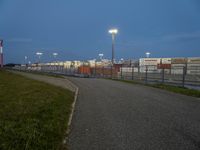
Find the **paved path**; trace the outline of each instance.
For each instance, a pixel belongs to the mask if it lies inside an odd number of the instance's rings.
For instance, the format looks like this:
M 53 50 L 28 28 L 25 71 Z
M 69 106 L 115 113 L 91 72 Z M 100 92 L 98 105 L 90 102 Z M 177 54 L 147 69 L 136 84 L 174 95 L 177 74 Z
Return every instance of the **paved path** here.
M 11 71 L 9 72 L 13 72 L 13 73 L 21 75 L 32 79 L 44 82 L 57 86 L 62 87 L 68 89 L 73 92 L 77 91 L 76 90 L 76 88 L 68 79 L 62 78 L 53 77 L 49 76 L 36 74 L 23 72 L 15 71 Z
M 75 115 L 72 122 L 72 129 L 69 138 L 69 144 L 70 150 L 193 150 L 200 149 L 200 99 L 176 94 L 162 90 L 152 88 L 139 85 L 133 85 L 109 80 L 97 79 L 70 78 L 70 80 L 79 86 L 79 96 L 75 111 Z

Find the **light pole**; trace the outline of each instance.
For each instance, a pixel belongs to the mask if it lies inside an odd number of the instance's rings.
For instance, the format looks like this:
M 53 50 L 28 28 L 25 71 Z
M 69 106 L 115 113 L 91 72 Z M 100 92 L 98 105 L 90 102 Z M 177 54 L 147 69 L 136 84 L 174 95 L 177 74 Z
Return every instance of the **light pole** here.
M 55 63 L 53 63 L 57 65 L 55 66 L 54 66 L 56 71 L 57 70 L 58 70 L 57 58 L 58 54 L 59 53 L 53 53 L 53 56 L 55 60 Z
M 104 55 L 105 54 L 99 54 L 100 60 L 102 60 Z
M 44 54 L 40 52 L 37 52 L 36 55 L 37 55 L 39 60 L 38 63 L 40 63 L 41 56 Z
M 120 62 L 123 63 L 124 61 L 123 57 L 122 59 L 121 57 Z
M 109 32 L 112 36 L 112 59 L 111 72 L 111 78 L 113 78 L 113 71 L 114 61 L 114 56 L 115 58 L 114 54 L 115 56 L 114 50 L 115 46 L 114 48 L 115 41 L 115 37 L 118 32 L 118 29 L 110 29 Z
M 151 53 L 149 52 L 144 53 L 146 54 L 146 58 L 149 58 Z
M 118 29 L 111 29 L 108 31 L 112 36 L 112 67 L 114 64 L 114 56 L 115 58 L 114 54 L 115 56 L 114 50 L 115 46 L 114 48 L 115 41 L 115 37 L 118 32 Z
M 25 58 L 25 64 L 27 64 L 27 61 L 28 57 L 27 56 L 23 57 Z
M 56 58 L 58 55 L 58 53 L 53 53 L 53 55 L 56 62 Z
M 41 65 L 39 65 L 41 57 L 43 54 L 44 53 L 38 52 L 36 54 L 38 57 L 38 66 L 37 64 L 38 68 L 38 72 L 39 70 L 42 71 L 42 66 L 41 69 L 39 69 L 40 67 L 39 66 Z
M 3 68 L 3 40 L 0 39 L 0 68 Z

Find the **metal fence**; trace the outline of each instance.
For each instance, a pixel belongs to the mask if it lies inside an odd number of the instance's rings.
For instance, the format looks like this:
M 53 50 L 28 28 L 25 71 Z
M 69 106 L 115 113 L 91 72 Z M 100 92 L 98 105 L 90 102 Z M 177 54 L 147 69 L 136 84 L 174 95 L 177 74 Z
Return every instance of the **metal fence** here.
M 131 80 L 147 84 L 167 84 L 180 86 L 184 87 L 187 86 L 200 87 L 200 66 L 195 66 L 189 67 L 186 65 L 181 65 L 173 67 L 173 66 L 167 69 L 163 68 L 158 69 L 157 66 L 136 66 L 128 65 L 130 66 L 125 65 L 111 66 L 113 65 L 107 66 L 96 66 L 92 67 L 81 65 L 83 66 L 75 67 L 71 66 L 67 67 L 63 65 L 39 65 L 37 66 L 20 66 L 12 68 L 15 69 L 23 71 L 37 71 L 42 72 L 59 74 L 71 76 L 84 77 L 106 78 L 110 78 L 124 80 Z

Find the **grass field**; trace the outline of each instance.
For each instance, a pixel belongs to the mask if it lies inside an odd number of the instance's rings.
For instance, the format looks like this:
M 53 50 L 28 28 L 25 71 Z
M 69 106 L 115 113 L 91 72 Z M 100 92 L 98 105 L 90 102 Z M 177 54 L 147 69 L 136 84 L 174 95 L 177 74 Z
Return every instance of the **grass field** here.
M 21 72 L 26 72 L 34 74 L 43 75 L 51 77 L 61 78 L 65 78 L 61 75 L 52 73 L 43 72 L 35 71 L 23 71 Z
M 158 88 L 169 91 L 176 93 L 177 93 L 189 96 L 198 97 L 199 99 L 200 95 L 200 91 L 198 90 L 191 89 L 175 86 L 170 85 L 158 84 L 143 84 L 139 82 L 129 80 L 113 79 L 113 80 L 127 83 L 134 84 L 140 84 L 146 86 L 155 87 L 153 88 Z
M 67 129 L 67 125 L 69 116 L 71 111 L 71 105 L 73 101 L 74 93 L 70 91 L 44 83 L 25 78 L 24 77 L 0 70 L 0 135 L 0 149 L 3 150 L 54 150 L 61 149 L 64 136 Z

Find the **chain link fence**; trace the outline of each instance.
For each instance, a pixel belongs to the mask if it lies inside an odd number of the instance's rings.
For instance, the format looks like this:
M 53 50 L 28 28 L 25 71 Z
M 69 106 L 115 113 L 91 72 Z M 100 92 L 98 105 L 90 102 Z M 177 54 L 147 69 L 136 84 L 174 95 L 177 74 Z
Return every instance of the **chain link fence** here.
M 98 65 L 95 61 L 95 65 L 91 66 L 86 63 L 83 62 L 77 66 L 74 66 L 74 64 L 68 65 L 67 66 L 63 63 L 49 64 L 41 64 L 31 65 L 17 66 L 13 68 L 18 70 L 25 71 L 34 71 L 41 72 L 52 73 L 70 76 L 83 77 L 108 78 L 124 80 L 131 80 L 147 84 L 167 84 L 181 86 L 183 87 L 188 86 L 193 86 L 200 87 L 200 65 L 195 65 L 181 64 L 173 66 L 163 68 L 161 67 L 150 65 L 142 66 L 130 64 L 129 65 L 117 64 L 113 65 L 109 64 L 105 65 Z

